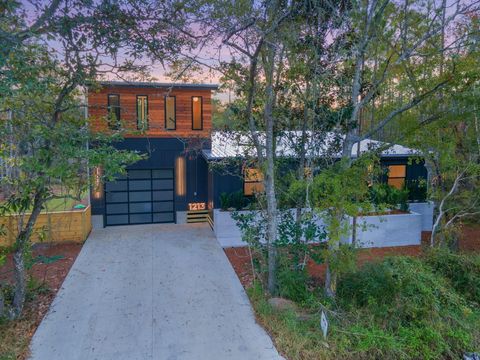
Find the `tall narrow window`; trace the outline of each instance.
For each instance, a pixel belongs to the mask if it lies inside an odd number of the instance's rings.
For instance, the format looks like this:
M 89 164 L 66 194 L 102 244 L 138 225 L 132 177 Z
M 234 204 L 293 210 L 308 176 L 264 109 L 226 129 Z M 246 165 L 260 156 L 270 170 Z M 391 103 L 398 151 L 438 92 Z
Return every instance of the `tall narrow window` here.
M 117 94 L 108 94 L 108 103 L 107 107 L 108 117 L 108 124 L 109 128 L 114 129 L 118 129 L 120 126 L 120 96 Z
M 192 96 L 192 129 L 195 130 L 202 130 L 203 128 L 203 110 L 202 97 L 198 96 L 194 96 L 193 98 Z
M 406 165 L 391 165 L 389 166 L 388 167 L 388 183 L 389 185 L 398 189 L 402 189 L 405 185 L 406 173 Z
M 262 172 L 258 169 L 252 168 L 245 168 L 244 173 L 244 196 L 250 196 L 264 191 L 263 176 Z
M 142 131 L 148 129 L 148 96 L 144 95 L 137 95 L 137 129 Z
M 165 99 L 165 128 L 168 130 L 175 130 L 176 128 L 176 98 L 173 96 L 166 96 Z

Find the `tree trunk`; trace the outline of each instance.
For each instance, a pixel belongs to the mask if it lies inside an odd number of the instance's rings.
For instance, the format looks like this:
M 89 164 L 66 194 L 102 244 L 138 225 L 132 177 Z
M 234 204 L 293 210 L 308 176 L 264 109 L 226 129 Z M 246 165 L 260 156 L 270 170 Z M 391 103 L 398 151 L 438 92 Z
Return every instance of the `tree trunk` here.
M 13 310 L 14 318 L 18 318 L 22 313 L 26 296 L 26 277 L 24 259 L 24 246 L 17 248 L 14 253 L 13 257 L 14 267 L 14 275 L 15 287 L 13 303 Z
M 3 290 L 0 285 L 0 319 L 4 317 L 5 315 L 5 303 L 3 294 Z
M 326 263 L 325 286 L 325 292 L 328 298 L 334 298 L 336 294 L 336 290 L 337 278 L 336 273 L 331 271 L 331 268 L 329 262 Z
M 25 228 L 20 231 L 16 239 L 15 246 L 15 251 L 13 256 L 15 288 L 13 302 L 13 318 L 17 318 L 22 314 L 26 296 L 26 276 L 24 259 L 25 251 L 29 241 L 32 231 L 42 207 L 44 201 L 43 192 L 38 192 L 35 196 L 32 212 L 25 226 Z
M 265 65 L 266 69 L 266 102 L 264 110 L 265 123 L 266 127 L 266 169 L 265 184 L 267 208 L 267 235 L 268 257 L 268 292 L 273 296 L 276 291 L 276 262 L 277 256 L 276 249 L 278 212 L 276 195 L 275 190 L 275 149 L 273 109 L 274 101 L 273 76 L 274 71 L 275 49 L 273 46 L 269 46 L 267 50 Z

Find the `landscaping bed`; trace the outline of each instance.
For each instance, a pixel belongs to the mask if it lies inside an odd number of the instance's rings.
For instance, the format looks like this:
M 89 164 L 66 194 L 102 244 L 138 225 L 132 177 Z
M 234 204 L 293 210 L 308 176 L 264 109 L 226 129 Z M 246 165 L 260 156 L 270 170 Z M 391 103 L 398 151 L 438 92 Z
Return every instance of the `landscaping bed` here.
M 41 321 L 49 309 L 50 305 L 79 253 L 82 246 L 81 244 L 34 244 L 32 257 L 40 262 L 35 263 L 28 272 L 30 277 L 28 289 L 27 301 L 23 316 L 19 320 L 11 321 L 0 320 L 0 360 L 26 359 L 28 356 L 28 348 L 30 340 Z M 10 283 L 12 279 L 12 260 L 10 254 L 4 266 L 0 267 L 0 282 L 5 283 Z

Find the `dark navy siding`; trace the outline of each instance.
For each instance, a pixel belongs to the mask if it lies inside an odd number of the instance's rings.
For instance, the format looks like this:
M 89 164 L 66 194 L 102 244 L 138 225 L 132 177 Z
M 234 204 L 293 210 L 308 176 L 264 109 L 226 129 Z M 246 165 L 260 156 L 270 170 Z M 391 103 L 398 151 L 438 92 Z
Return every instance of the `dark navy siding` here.
M 207 202 L 208 168 L 206 161 L 202 156 L 194 153 L 185 154 L 185 147 L 183 142 L 175 138 L 129 138 L 114 145 L 118 150 L 135 150 L 141 153 L 147 154 L 148 158 L 140 161 L 128 167 L 128 169 L 146 169 L 169 168 L 175 168 L 175 159 L 180 156 L 185 156 L 186 160 L 186 196 L 179 196 L 175 195 L 175 211 L 186 211 L 188 202 Z M 105 210 L 104 203 L 104 199 L 94 199 L 93 196 L 91 200 L 92 212 L 93 215 L 103 215 Z
M 209 177 L 212 182 L 210 185 L 209 203 L 212 204 L 213 202 L 213 208 L 220 208 L 220 194 L 225 193 L 230 194 L 239 191 L 243 191 L 243 179 L 241 170 L 241 166 L 229 166 L 228 169 L 223 170 L 217 169 L 210 170 L 211 172 Z

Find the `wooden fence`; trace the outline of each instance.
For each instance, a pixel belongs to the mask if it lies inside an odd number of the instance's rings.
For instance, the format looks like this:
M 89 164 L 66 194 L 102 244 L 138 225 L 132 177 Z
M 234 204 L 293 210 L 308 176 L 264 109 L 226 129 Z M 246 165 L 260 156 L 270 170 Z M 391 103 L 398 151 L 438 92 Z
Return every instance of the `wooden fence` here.
M 31 238 L 32 242 L 82 242 L 86 240 L 92 228 L 91 219 L 91 209 L 89 205 L 86 209 L 76 210 L 41 213 L 38 218 Z M 5 234 L 0 236 L 0 246 L 9 246 L 14 244 L 15 238 L 18 231 L 18 223 L 19 219 L 18 215 L 9 215 L 0 218 L 0 225 L 4 224 Z

